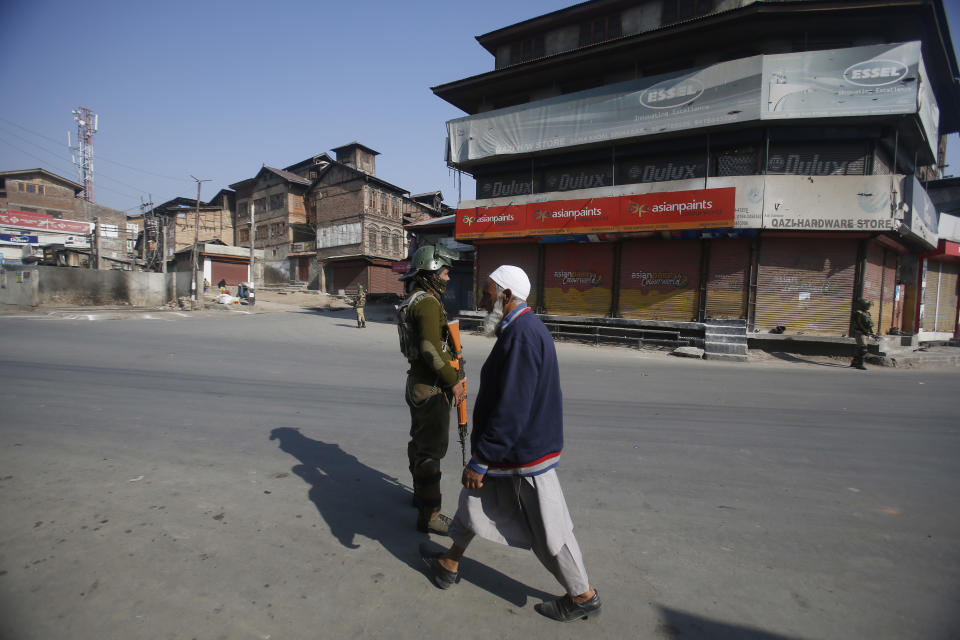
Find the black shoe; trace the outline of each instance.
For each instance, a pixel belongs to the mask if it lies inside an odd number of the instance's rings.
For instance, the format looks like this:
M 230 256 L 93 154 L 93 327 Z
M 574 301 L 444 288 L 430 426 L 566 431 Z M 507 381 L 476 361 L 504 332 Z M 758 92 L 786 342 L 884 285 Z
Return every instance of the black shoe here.
M 601 604 L 598 593 L 595 589 L 595 596 L 583 603 L 575 603 L 571 596 L 567 594 L 556 600 L 535 605 L 535 609 L 541 614 L 554 620 L 566 622 L 600 616 L 601 610 Z
M 452 520 L 443 514 L 438 513 L 427 519 L 418 516 L 417 526 L 417 530 L 423 533 L 432 533 L 440 535 L 448 535 L 448 530 Z
M 859 364 L 861 365 L 856 365 L 855 368 L 861 370 L 867 370 L 867 367 L 863 366 L 865 365 Z
M 459 577 L 459 572 L 452 572 L 443 567 L 438 561 L 443 552 L 428 550 L 424 544 L 420 544 L 420 551 L 421 558 L 428 568 L 428 574 L 435 586 L 443 590 L 448 589 L 458 581 Z

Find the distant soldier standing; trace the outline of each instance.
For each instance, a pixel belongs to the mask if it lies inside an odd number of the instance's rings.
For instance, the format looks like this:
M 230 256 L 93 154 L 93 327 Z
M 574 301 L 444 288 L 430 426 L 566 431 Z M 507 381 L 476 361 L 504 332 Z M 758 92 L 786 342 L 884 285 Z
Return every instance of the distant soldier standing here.
M 365 328 L 365 311 L 364 311 L 366 300 L 366 293 L 361 283 L 358 287 L 358 292 L 354 300 L 354 305 L 357 315 L 357 322 L 358 328 Z
M 455 256 L 444 247 L 428 245 L 417 250 L 412 262 L 413 273 L 407 277 L 407 297 L 398 308 L 398 324 L 401 350 L 410 362 L 404 397 L 410 409 L 411 422 L 408 460 L 414 486 L 414 504 L 418 509 L 417 530 L 446 535 L 450 519 L 441 513 L 441 461 L 448 448 L 451 404 L 456 405 L 465 400 L 466 380 L 451 366 L 452 354 L 446 316 L 441 300 L 449 278 L 449 269 Z
M 869 311 L 872 303 L 862 298 L 857 300 L 857 308 L 854 312 L 853 317 L 853 332 L 857 346 L 857 350 L 850 366 L 862 370 L 866 370 L 864 360 L 868 350 L 867 343 L 867 339 L 872 336 L 876 337 L 874 331 L 874 326 L 871 315 Z

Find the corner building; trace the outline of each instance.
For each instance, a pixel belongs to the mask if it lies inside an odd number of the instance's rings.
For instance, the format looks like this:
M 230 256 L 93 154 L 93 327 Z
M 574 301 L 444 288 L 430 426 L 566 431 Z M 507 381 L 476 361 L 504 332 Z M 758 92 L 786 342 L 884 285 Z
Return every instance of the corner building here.
M 848 336 L 854 299 L 871 299 L 878 332 L 918 333 L 917 300 L 924 298 L 917 262 L 938 245 L 938 214 L 923 184 L 939 177 L 945 156 L 945 135 L 960 129 L 958 70 L 942 3 L 938 0 L 864 2 L 731 0 L 593 0 L 509 26 L 476 38 L 495 58 L 495 70 L 434 87 L 435 94 L 469 114 L 448 122 L 447 163 L 476 179 L 476 198 L 459 202 L 455 238 L 476 244 L 475 286 L 501 262 L 522 266 L 532 278 L 531 306 L 547 315 L 686 323 L 728 318 L 754 331 L 819 336 Z

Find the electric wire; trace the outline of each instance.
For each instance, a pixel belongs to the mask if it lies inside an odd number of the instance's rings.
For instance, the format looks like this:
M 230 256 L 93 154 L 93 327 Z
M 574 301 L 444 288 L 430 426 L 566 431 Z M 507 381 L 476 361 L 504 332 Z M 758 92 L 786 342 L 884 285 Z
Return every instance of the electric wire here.
M 180 178 L 169 176 L 140 168 L 113 160 L 97 153 L 97 161 L 103 161 L 146 174 L 170 180 L 181 182 L 192 182 L 185 178 Z M 59 145 L 63 143 L 50 138 L 50 137 L 22 126 L 1 116 L 0 117 L 1 120 L 22 130 Z
M 51 150 L 37 143 L 22 137 L 15 133 L 6 130 L 6 134 L 15 136 L 22 141 L 32 145 L 50 154 L 59 159 L 60 153 Z M 146 194 L 147 192 L 138 187 L 112 177 L 101 172 L 97 172 L 96 177 L 108 180 Z M 100 161 L 99 156 L 94 161 Z M 97 188 L 101 187 L 98 183 Z

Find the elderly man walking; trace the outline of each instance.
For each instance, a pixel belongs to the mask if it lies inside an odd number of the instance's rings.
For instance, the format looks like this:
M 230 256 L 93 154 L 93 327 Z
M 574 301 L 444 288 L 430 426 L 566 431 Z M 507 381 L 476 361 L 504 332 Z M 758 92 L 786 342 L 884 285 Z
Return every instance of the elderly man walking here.
M 448 532 L 454 543 L 446 552 L 432 552 L 422 545 L 420 551 L 434 585 L 444 590 L 459 579 L 459 564 L 467 547 L 475 536 L 516 547 L 530 549 L 566 590 L 565 596 L 536 606 L 537 611 L 552 619 L 566 622 L 598 616 L 602 608 L 598 593 L 590 585 L 555 468 L 563 447 L 562 404 L 558 363 L 551 334 L 525 302 L 530 290 L 530 280 L 520 268 L 504 264 L 491 273 L 485 285 L 481 306 L 489 312 L 484 327 L 498 338 L 481 371 L 480 387 L 475 405 L 471 438 L 472 458 L 463 472 L 458 508 Z

